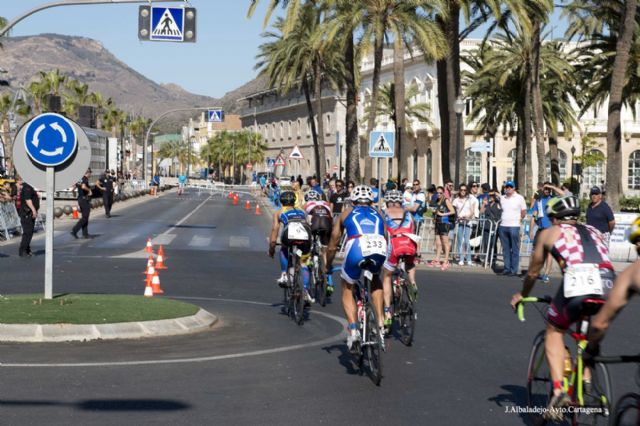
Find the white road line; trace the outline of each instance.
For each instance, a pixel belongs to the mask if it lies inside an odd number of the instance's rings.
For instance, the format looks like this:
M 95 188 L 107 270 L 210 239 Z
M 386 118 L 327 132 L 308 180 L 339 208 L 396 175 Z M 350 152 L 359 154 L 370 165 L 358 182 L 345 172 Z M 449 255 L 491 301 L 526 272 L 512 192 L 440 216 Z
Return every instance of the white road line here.
M 162 234 L 152 239 L 152 244 L 155 245 L 168 245 L 178 236 L 175 234 Z
M 346 332 L 342 331 L 331 337 L 316 341 L 303 344 L 293 345 L 261 350 L 222 355 L 164 360 L 151 360 L 108 362 L 76 363 L 1 363 L 0 367 L 25 368 L 58 367 L 60 368 L 75 367 L 108 367 L 148 365 L 177 364 L 214 361 L 232 359 L 278 353 L 323 345 L 343 340 Z M 214 301 L 251 304 L 271 307 L 274 304 L 261 302 L 243 300 L 215 298 L 195 297 L 173 297 L 177 299 Z M 317 311 L 313 311 L 314 315 L 319 315 L 335 321 L 341 324 L 343 330 L 345 330 L 347 325 L 346 321 L 342 318 L 328 313 Z
M 191 240 L 188 244 L 189 247 L 204 247 L 208 246 L 211 242 L 212 238 L 210 237 L 202 237 L 195 235 L 194 235 Z
M 183 223 L 190 217 L 198 210 L 207 202 L 213 197 L 211 195 L 201 203 L 194 209 L 188 214 L 181 219 L 180 221 L 170 228 L 161 234 L 160 235 L 170 234 L 169 233 L 174 230 Z
M 125 234 L 112 239 L 111 239 L 106 242 L 107 245 L 125 245 L 132 241 L 132 240 L 138 236 L 138 234 Z
M 249 237 L 241 236 L 231 236 L 229 239 L 229 247 L 234 248 L 249 248 L 250 246 L 250 239 Z

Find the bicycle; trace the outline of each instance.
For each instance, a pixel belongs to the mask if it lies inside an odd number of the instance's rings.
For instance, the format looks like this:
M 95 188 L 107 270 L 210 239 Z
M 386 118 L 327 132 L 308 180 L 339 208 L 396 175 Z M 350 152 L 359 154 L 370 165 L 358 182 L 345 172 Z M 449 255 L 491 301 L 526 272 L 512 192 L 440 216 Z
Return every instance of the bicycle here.
M 587 335 L 590 317 L 595 314 L 604 303 L 602 299 L 585 299 L 582 303 L 580 319 L 576 324 L 576 329 L 569 334 L 575 343 L 575 355 L 571 354 L 565 344 L 565 365 L 562 386 L 563 392 L 570 397 L 570 401 L 567 412 L 571 415 L 572 424 L 602 424 L 607 424 L 610 411 L 611 391 L 611 381 L 607 367 L 602 363 L 596 362 L 591 370 L 591 382 L 585 381 L 583 376 L 584 370 L 583 354 L 587 344 Z M 529 359 L 527 374 L 527 394 L 529 407 L 548 407 L 553 391 L 553 385 L 545 352 L 545 330 L 541 330 L 535 337 Z M 524 321 L 524 303 L 541 303 L 547 305 L 551 303 L 551 296 L 539 297 L 525 297 L 518 303 L 516 311 L 520 321 Z M 589 397 L 594 403 L 585 404 L 585 396 Z M 534 414 L 538 421 L 545 419 L 539 414 Z M 542 314 L 544 309 L 537 309 Z
M 411 346 L 414 337 L 417 314 L 415 306 L 415 302 L 410 295 L 410 291 L 408 286 L 407 273 L 405 267 L 405 256 L 399 256 L 398 264 L 394 273 L 392 281 L 393 288 L 392 292 L 393 298 L 392 302 L 393 310 L 393 315 L 396 320 L 398 326 L 397 330 L 401 341 L 407 346 Z
M 369 268 L 376 265 L 371 259 L 365 259 L 360 262 L 359 266 L 363 271 L 364 279 L 364 283 L 357 282 L 353 288 L 353 295 L 357 305 L 357 320 L 359 324 L 358 331 L 360 335 L 360 345 L 356 355 L 358 364 L 361 369 L 366 365 L 367 374 L 376 386 L 379 386 L 382 378 L 382 353 L 384 349 L 384 338 L 379 329 L 375 311 L 372 303 L 369 299 L 369 291 L 373 278 L 373 274 Z
M 611 417 L 611 426 L 640 425 L 640 394 L 629 392 L 620 397 L 616 404 Z M 608 356 L 598 356 L 594 357 L 594 362 L 599 362 L 604 364 L 621 363 L 633 363 L 640 364 L 640 354 L 636 355 Z M 635 378 L 637 386 L 640 386 L 640 366 L 639 366 Z
M 325 263 L 321 251 L 323 246 L 320 241 L 320 236 L 316 234 L 313 236 L 313 240 L 311 252 L 311 270 L 310 276 L 313 280 L 313 285 L 309 287 L 312 288 L 315 301 L 322 306 L 326 306 L 327 288 L 327 278 L 325 272 Z
M 298 325 L 303 325 L 304 321 L 304 289 L 302 273 L 301 269 L 300 258 L 303 254 L 301 250 L 294 246 L 288 249 L 288 265 L 287 282 L 283 288 L 284 296 L 283 302 L 284 304 L 284 310 L 291 319 Z M 281 246 L 280 243 L 275 246 Z

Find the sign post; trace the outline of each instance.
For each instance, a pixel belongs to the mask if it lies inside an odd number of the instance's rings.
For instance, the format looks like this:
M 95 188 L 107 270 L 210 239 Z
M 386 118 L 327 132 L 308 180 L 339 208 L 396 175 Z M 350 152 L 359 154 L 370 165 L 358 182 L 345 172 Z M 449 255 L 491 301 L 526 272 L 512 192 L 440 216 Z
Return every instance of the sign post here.
M 380 158 L 393 158 L 395 149 L 395 132 L 377 132 L 375 131 L 370 133 L 369 148 L 369 157 L 377 159 L 377 175 L 378 187 L 379 205 L 382 206 L 381 178 L 380 167 Z
M 44 293 L 45 299 L 53 299 L 53 261 L 54 215 L 54 196 L 56 189 L 60 190 L 69 187 L 80 178 L 89 165 L 91 154 L 91 149 L 88 138 L 84 132 L 77 124 L 58 114 L 52 113 L 45 113 L 35 117 L 19 131 L 14 142 L 13 152 L 14 164 L 24 181 L 35 188 L 46 188 L 45 264 L 45 285 Z

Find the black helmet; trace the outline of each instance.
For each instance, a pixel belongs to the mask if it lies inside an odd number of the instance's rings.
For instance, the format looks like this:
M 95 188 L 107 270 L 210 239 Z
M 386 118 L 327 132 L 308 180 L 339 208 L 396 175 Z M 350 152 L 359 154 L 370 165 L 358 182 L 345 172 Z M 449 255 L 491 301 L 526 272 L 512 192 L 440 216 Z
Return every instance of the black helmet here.
M 564 196 L 560 197 L 552 198 L 548 203 L 546 207 L 546 213 L 548 217 L 554 217 L 558 219 L 573 219 L 577 220 L 580 214 L 580 201 L 574 196 Z
M 296 197 L 295 193 L 292 191 L 284 191 L 280 196 L 280 203 L 284 206 L 293 206 L 295 205 Z

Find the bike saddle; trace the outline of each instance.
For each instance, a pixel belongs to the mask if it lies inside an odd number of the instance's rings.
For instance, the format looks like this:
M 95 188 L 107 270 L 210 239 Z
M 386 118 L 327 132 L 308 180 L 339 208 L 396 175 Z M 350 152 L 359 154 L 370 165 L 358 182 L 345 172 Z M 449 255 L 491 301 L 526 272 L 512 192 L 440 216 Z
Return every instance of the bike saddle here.
M 597 314 L 600 309 L 605 303 L 606 301 L 603 299 L 588 298 L 582 302 L 581 311 L 582 316 L 591 316 Z
M 359 262 L 358 266 L 362 269 L 370 270 L 371 269 L 377 265 L 375 261 L 371 259 L 363 259 L 363 260 Z

